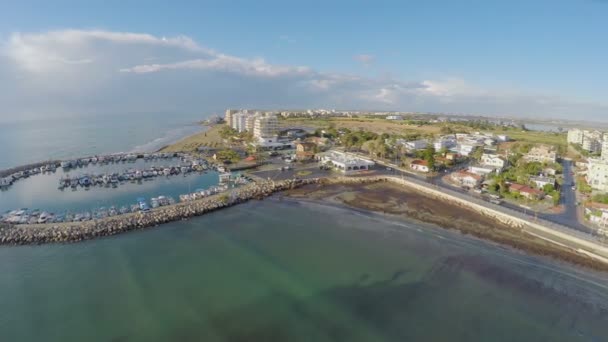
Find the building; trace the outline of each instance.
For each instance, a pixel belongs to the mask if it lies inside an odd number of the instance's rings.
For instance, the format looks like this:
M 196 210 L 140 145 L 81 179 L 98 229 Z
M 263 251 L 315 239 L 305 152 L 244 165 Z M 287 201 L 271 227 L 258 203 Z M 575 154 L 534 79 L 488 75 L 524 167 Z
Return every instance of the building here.
M 602 141 L 601 157 L 603 160 L 607 160 L 608 162 L 608 139 L 605 138 L 603 142 Z
M 499 170 L 502 170 L 506 165 L 506 160 L 496 154 L 491 154 L 483 153 L 481 157 L 480 163 L 485 166 L 490 166 L 495 168 Z
M 479 145 L 475 144 L 477 143 L 470 144 L 472 143 L 462 143 L 457 146 L 457 149 L 458 151 L 461 155 L 465 156 L 469 156 Z
M 422 160 L 418 159 L 419 160 L 413 160 L 410 164 L 410 168 L 415 171 L 422 172 L 429 172 L 430 170 L 428 163 L 426 160 Z
M 227 109 L 225 113 L 225 117 L 224 118 L 225 122 L 228 126 L 232 127 L 232 118 L 233 114 L 237 113 L 237 110 Z
M 428 141 L 426 140 L 419 140 L 407 141 L 400 139 L 398 139 L 396 143 L 401 144 L 406 147 L 407 150 L 413 151 L 425 149 L 428 145 Z
M 315 158 L 325 165 L 330 165 L 341 172 L 345 174 L 350 174 L 355 173 L 361 171 L 368 170 L 376 164 L 373 161 L 353 154 L 339 151 L 330 151 L 325 153 L 319 154 Z
M 403 116 L 399 115 L 390 115 L 385 118 L 388 120 L 403 120 Z
M 608 226 L 608 204 L 599 203 L 595 202 L 591 202 L 586 204 L 585 205 L 585 214 L 588 215 L 590 222 L 594 223 L 604 227 Z
M 557 158 L 557 154 L 553 148 L 548 146 L 534 146 L 529 152 L 529 153 L 523 156 L 523 159 L 528 162 L 554 163 L 556 162 Z
M 593 189 L 608 192 L 608 161 L 602 159 L 594 158 L 588 158 L 588 166 L 586 178 L 588 183 Z
M 279 123 L 275 114 L 266 113 L 265 114 L 257 116 L 254 122 L 254 127 L 253 132 L 254 138 L 256 138 L 261 145 L 268 143 L 276 143 L 279 131 Z
M 509 191 L 513 193 L 518 193 L 522 196 L 528 199 L 531 199 L 536 200 L 544 198 L 544 192 L 540 190 L 531 188 L 531 187 L 524 185 L 515 183 L 511 183 L 509 187 Z
M 570 144 L 577 144 L 582 145 L 584 137 L 584 131 L 580 129 L 576 128 L 574 129 L 570 129 L 568 132 L 567 138 L 567 142 Z
M 455 145 L 456 147 L 456 139 L 450 136 L 448 137 L 441 137 L 433 142 L 434 149 L 437 151 L 440 151 L 445 148 L 445 149 L 449 149 L 454 147 Z
M 242 132 L 246 131 L 246 122 L 247 118 L 249 115 L 245 113 L 239 112 L 241 113 L 236 113 L 232 115 L 232 123 L 231 127 L 238 132 Z
M 300 142 L 296 143 L 296 159 L 299 161 L 306 161 L 313 160 L 315 156 L 316 145 L 314 143 L 304 142 Z
M 245 121 L 246 131 L 249 132 L 253 132 L 256 118 L 261 114 L 259 114 L 256 113 L 255 115 L 250 115 L 246 117 L 246 123 Z
M 481 175 L 487 175 L 491 173 L 496 172 L 496 167 L 491 166 L 487 166 L 480 165 L 476 166 L 470 166 L 469 168 L 469 172 L 474 174 Z
M 480 186 L 483 179 L 480 175 L 465 171 L 459 171 L 451 174 L 451 179 L 456 183 L 461 186 L 472 188 L 476 188 Z
M 538 189 L 543 189 L 545 185 L 549 185 L 549 184 L 555 187 L 556 183 L 556 182 L 555 178 L 550 177 L 538 176 L 533 176 L 529 178 L 530 182 L 534 184 Z
M 596 153 L 602 151 L 602 142 L 601 140 L 591 136 L 585 136 L 582 145 L 581 144 L 582 149 L 588 151 L 592 153 Z

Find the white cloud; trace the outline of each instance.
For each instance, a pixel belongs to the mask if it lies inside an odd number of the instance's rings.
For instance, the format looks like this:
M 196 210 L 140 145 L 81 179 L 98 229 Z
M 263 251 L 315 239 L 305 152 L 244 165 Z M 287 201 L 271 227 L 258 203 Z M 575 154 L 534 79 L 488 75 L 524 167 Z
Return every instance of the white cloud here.
M 282 66 L 269 64 L 262 59 L 255 59 L 251 60 L 220 54 L 210 58 L 204 59 L 196 59 L 164 64 L 144 64 L 120 69 L 121 72 L 146 73 L 150 73 L 168 70 L 206 70 L 221 71 L 252 76 L 271 77 L 276 77 L 286 75 L 304 75 L 311 72 L 310 68 L 302 66 Z
M 458 78 L 446 78 L 407 81 L 386 77 L 377 78 L 321 71 L 305 66 L 279 65 L 263 59 L 229 55 L 204 47 L 187 36 L 161 37 L 147 34 L 98 30 L 59 30 L 39 33 L 12 33 L 0 46 L 0 102 L 3 106 L 0 116 L 22 112 L 40 113 L 45 116 L 54 111 L 73 112 L 115 112 L 161 110 L 215 111 L 227 107 L 279 107 L 283 108 L 330 107 L 354 109 L 409 110 L 455 112 L 464 112 L 476 114 L 541 114 L 567 117 L 573 113 L 599 116 L 607 110 L 606 105 L 571 101 L 558 97 L 483 89 Z M 374 63 L 373 55 L 359 55 L 354 58 L 364 64 Z

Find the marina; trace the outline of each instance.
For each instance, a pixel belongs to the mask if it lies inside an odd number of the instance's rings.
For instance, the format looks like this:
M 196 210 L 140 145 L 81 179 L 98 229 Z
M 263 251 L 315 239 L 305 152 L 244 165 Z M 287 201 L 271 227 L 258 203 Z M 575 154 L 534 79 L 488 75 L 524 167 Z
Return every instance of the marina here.
M 133 212 L 133 206 L 139 197 L 145 198 L 149 206 L 160 205 L 170 198 L 178 200 L 181 195 L 194 193 L 196 189 L 208 189 L 221 183 L 215 166 L 202 159 L 182 154 L 142 154 L 133 160 L 133 155 L 120 154 L 103 157 L 73 159 L 64 169 L 59 163 L 54 172 L 30 172 L 27 180 L 16 182 L 0 191 L 0 215 L 5 215 L 21 208 L 29 208 L 29 216 L 38 216 L 36 221 L 47 222 L 54 220 L 61 221 L 85 220 L 125 213 Z M 20 218 L 19 222 L 33 223 L 34 218 L 30 217 L 26 219 Z M 45 216 L 39 217 L 43 212 L 55 213 L 51 219 Z M 36 212 L 33 208 L 41 208 Z

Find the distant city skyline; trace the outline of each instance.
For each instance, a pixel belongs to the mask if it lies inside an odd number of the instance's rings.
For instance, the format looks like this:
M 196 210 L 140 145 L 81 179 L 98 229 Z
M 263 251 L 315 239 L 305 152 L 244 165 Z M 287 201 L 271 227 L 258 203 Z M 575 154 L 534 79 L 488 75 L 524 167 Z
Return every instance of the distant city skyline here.
M 0 121 L 28 118 L 44 118 L 77 115 L 95 115 L 150 111 L 217 113 L 226 108 L 325 108 L 329 109 L 437 112 L 522 118 L 608 121 L 608 70 L 604 66 L 608 51 L 603 41 L 607 33 L 608 1 L 541 1 L 500 3 L 473 1 L 466 4 L 443 1 L 417 2 L 326 2 L 289 3 L 274 1 L 217 3 L 184 1 L 180 5 L 150 1 L 146 5 L 108 1 L 89 1 L 85 3 L 28 1 L 3 4 L 0 27 Z

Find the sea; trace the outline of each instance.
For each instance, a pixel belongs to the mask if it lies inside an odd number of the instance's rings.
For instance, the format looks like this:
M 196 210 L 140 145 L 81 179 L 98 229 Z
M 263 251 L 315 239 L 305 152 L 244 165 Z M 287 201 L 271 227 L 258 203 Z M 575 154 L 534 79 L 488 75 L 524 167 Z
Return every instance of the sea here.
M 342 207 L 274 198 L 253 201 L 196 218 L 115 236 L 71 244 L 54 244 L 38 246 L 0 247 L 0 341 L 353 341 L 608 341 L 608 275 L 518 251 L 433 226 Z M 189 129 L 198 130 L 191 118 L 158 118 L 161 122 L 115 117 L 59 124 L 55 131 L 38 122 L 1 128 L 0 158 L 6 167 L 33 161 L 138 149 L 142 146 L 162 145 Z M 32 205 L 82 208 L 102 202 L 146 194 L 208 186 L 212 178 L 180 177 L 141 184 L 130 184 L 114 189 L 59 192 L 49 175 L 27 180 L 0 194 L 0 205 Z

